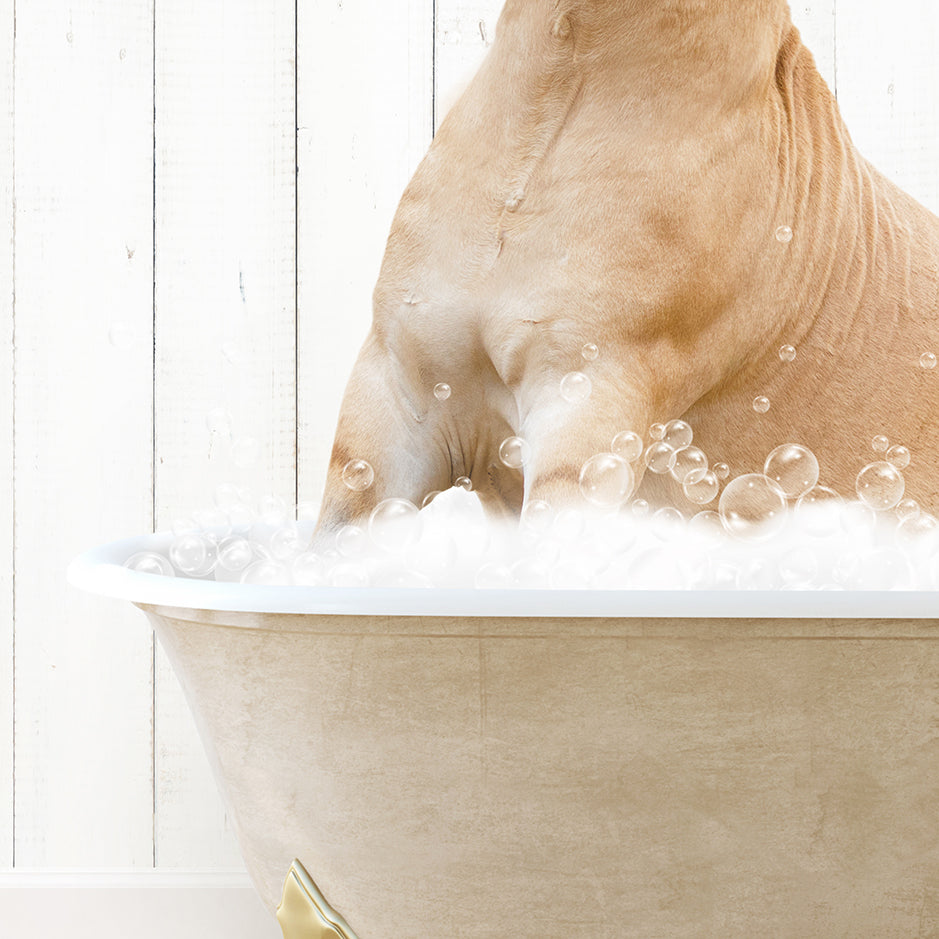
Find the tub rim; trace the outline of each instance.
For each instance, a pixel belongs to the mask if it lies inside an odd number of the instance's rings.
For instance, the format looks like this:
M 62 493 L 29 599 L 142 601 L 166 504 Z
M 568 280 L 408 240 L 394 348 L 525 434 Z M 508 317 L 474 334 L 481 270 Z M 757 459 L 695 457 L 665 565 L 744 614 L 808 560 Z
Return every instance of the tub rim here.
M 85 551 L 71 562 L 66 573 L 70 585 L 93 594 L 153 606 L 249 613 L 410 616 L 613 618 L 760 619 L 939 619 L 939 591 L 848 591 L 792 590 L 762 591 L 716 590 L 566 590 L 544 589 L 488 590 L 444 588 L 349 588 L 252 585 L 146 574 L 130 570 L 122 563 L 135 552 L 147 550 L 165 551 L 174 535 L 164 532 L 115 540 Z

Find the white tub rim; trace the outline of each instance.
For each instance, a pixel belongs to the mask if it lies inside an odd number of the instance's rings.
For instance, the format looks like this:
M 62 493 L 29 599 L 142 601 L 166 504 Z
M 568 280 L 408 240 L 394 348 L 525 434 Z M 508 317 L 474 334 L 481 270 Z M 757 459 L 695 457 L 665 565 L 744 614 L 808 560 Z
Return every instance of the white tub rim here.
M 775 619 L 939 619 L 939 591 L 855 591 L 625 590 L 561 590 L 549 589 L 485 590 L 438 588 L 351 588 L 247 585 L 140 573 L 124 567 L 122 562 L 139 550 L 165 551 L 173 535 L 165 532 L 120 539 L 89 549 L 71 561 L 67 574 L 70 583 L 81 590 L 106 597 L 161 607 L 250 613 L 409 616 L 612 618 Z

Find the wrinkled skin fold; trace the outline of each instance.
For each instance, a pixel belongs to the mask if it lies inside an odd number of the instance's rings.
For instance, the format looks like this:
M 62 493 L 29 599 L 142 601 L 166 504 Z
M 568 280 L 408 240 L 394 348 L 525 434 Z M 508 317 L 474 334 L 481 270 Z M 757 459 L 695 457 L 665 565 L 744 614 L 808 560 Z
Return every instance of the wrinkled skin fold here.
M 467 475 L 490 515 L 515 517 L 526 498 L 577 503 L 579 467 L 623 429 L 646 436 L 650 423 L 685 417 L 711 461 L 726 461 L 734 474 L 760 471 L 767 452 L 782 442 L 802 442 L 818 455 L 824 482 L 850 497 L 858 470 L 873 459 L 870 438 L 881 433 L 913 450 L 906 492 L 934 511 L 939 505 L 937 374 L 917 367 L 920 354 L 933 349 L 939 278 L 939 220 L 882 176 L 856 152 L 835 103 L 781 0 L 507 0 L 489 56 L 444 123 L 399 202 L 374 296 L 373 324 L 348 384 L 337 429 L 320 523 L 321 533 L 364 516 L 384 497 L 422 498 Z M 513 433 L 527 439 L 533 452 L 522 474 L 499 463 L 498 444 Z M 374 466 L 375 484 L 360 494 L 342 485 L 342 468 L 355 457 Z M 575 369 L 591 377 L 593 394 L 583 403 L 568 403 L 559 393 L 560 379 Z M 681 497 L 674 483 L 647 473 L 641 493 L 662 503 Z M 783 363 L 776 352 L 783 343 L 797 347 L 796 361 Z M 439 402 L 432 392 L 438 381 L 452 386 L 451 398 Z M 751 403 L 758 394 L 770 398 L 770 411 L 757 415 Z M 601 350 L 593 363 L 580 357 L 587 341 Z M 788 244 L 774 237 L 781 225 L 793 229 Z

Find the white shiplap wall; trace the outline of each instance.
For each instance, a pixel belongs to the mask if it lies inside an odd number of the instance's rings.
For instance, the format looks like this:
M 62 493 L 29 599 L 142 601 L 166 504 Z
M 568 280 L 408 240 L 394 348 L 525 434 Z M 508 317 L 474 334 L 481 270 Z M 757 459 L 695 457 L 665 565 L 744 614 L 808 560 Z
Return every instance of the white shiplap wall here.
M 80 595 L 63 585 L 67 559 L 90 544 L 159 527 L 210 501 L 214 485 L 232 480 L 304 499 L 319 499 L 335 418 L 348 371 L 369 323 L 371 293 L 395 203 L 441 118 L 492 42 L 499 0 L 339 0 L 257 5 L 210 0 L 194 5 L 177 0 L 17 3 L 14 59 L 14 0 L 0 0 L 0 822 L 0 867 L 59 868 L 234 869 L 240 862 L 177 684 L 137 611 Z M 825 0 L 792 10 L 864 153 L 935 211 L 939 208 L 939 7 L 926 0 Z M 13 162 L 15 157 L 15 370 L 13 365 Z M 231 415 L 209 429 L 205 418 L 218 407 Z M 251 451 L 248 440 L 258 441 L 256 461 L 232 458 Z M 14 601 L 15 605 L 15 747 L 13 721 Z

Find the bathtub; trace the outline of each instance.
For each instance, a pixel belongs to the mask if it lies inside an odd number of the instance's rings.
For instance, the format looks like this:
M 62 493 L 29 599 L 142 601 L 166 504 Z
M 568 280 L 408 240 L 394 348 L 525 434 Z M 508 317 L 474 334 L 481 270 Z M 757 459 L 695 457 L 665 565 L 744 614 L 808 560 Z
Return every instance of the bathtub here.
M 939 596 L 930 593 L 359 590 L 263 587 L 158 577 L 129 571 L 120 563 L 135 551 L 166 548 L 168 536 L 152 535 L 107 545 L 81 556 L 69 570 L 73 585 L 134 603 L 146 613 L 182 682 L 255 886 L 289 939 L 569 939 L 678 939 L 682 937 L 910 937 L 939 935 L 939 633 Z

